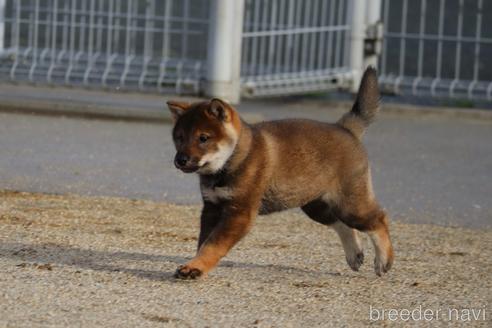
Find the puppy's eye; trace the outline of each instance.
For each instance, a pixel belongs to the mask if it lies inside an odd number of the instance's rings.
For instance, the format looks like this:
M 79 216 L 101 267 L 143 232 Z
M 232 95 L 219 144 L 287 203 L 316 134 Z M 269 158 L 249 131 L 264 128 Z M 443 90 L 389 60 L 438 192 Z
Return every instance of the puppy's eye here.
M 177 141 L 175 142 L 182 143 L 184 139 L 182 135 L 178 135 L 180 136 L 176 136 L 175 140 Z
M 199 137 L 199 139 L 200 143 L 204 143 L 208 141 L 209 140 L 209 136 L 205 135 L 206 134 L 201 134 Z

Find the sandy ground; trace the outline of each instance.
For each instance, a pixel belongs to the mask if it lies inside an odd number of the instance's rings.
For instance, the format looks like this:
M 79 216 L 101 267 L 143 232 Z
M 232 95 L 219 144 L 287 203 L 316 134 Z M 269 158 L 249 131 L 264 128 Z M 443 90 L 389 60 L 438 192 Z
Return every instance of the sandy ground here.
M 373 252 L 366 238 L 366 262 L 359 272 L 352 272 L 345 263 L 342 247 L 334 232 L 303 217 L 297 212 L 288 212 L 259 218 L 251 234 L 237 246 L 207 279 L 191 282 L 175 280 L 172 275 L 176 267 L 192 256 L 196 243 L 199 207 L 172 205 L 148 201 L 116 198 L 65 196 L 11 192 L 0 192 L 0 327 L 60 326 L 109 327 L 138 326 L 216 327 L 278 327 L 343 326 L 350 327 L 393 324 L 404 327 L 409 324 L 460 325 L 469 317 L 446 317 L 449 309 L 467 309 L 482 310 L 478 320 L 466 321 L 467 326 L 491 326 L 492 231 L 397 223 L 393 223 L 391 229 L 397 259 L 391 272 L 383 278 L 377 278 L 372 269 Z M 429 322 L 423 320 L 411 321 L 370 320 L 371 306 L 373 318 L 384 309 L 441 309 L 443 314 Z

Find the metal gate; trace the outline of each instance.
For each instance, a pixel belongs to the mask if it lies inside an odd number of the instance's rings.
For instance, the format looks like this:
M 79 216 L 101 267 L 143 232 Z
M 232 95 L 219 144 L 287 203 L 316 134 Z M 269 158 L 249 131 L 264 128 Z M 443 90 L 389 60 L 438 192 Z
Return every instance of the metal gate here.
M 117 88 L 164 92 L 218 95 L 234 100 L 240 94 L 252 96 L 300 93 L 347 86 L 353 78 L 354 68 L 350 53 L 355 52 L 350 42 L 354 35 L 353 20 L 354 2 L 363 3 L 363 0 L 177 0 L 0 0 L 0 80 L 41 84 Z M 235 28 L 240 23 L 244 30 Z M 235 39 L 240 40 L 236 47 Z
M 477 0 L 152 0 L 0 0 L 0 81 L 42 84 L 133 89 L 157 92 L 200 94 L 223 97 L 238 102 L 240 94 L 252 97 L 322 91 L 337 88 L 354 91 L 365 66 L 379 64 L 382 88 L 396 93 L 492 100 L 492 23 L 492 1 Z
M 380 64 L 380 83 L 384 89 L 401 94 L 448 97 L 453 98 L 484 99 L 492 101 L 492 23 L 492 0 L 383 0 L 384 42 Z
M 244 21 L 241 63 L 241 79 L 244 96 L 259 96 L 298 93 L 303 93 L 328 89 L 341 86 L 351 77 L 350 56 L 350 35 L 351 29 L 350 22 L 352 1 L 338 0 L 308 0 L 304 1 L 282 0 L 248 0 L 245 4 L 245 17 Z
M 127 0 L 0 0 L 0 79 L 4 81 L 25 82 L 75 86 L 137 89 L 163 92 L 196 93 L 200 91 L 200 81 L 203 77 L 206 55 L 209 0 L 164 0 Z

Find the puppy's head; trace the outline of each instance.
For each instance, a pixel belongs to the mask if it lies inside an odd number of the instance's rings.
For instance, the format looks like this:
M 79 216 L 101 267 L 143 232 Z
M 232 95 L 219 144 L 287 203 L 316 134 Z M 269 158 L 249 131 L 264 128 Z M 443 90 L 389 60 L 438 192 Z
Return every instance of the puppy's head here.
M 232 154 L 236 146 L 239 136 L 241 126 L 239 116 L 235 110 L 229 105 L 220 99 L 213 99 L 210 101 L 191 104 L 171 101 L 167 102 L 169 108 L 174 118 L 173 139 L 177 151 L 174 162 L 176 167 L 186 173 L 196 172 L 200 174 L 214 174 L 222 169 Z

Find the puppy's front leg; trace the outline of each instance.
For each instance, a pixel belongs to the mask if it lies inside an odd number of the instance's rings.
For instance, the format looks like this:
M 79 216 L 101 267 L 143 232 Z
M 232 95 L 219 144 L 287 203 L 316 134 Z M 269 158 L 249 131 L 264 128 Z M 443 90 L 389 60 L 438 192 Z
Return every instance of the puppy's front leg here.
M 239 240 L 247 234 L 251 227 L 258 210 L 248 208 L 242 209 L 234 208 L 230 208 L 223 211 L 224 215 L 200 247 L 195 257 L 187 263 L 179 267 L 175 274 L 175 278 L 188 279 L 193 279 L 205 274 L 217 265 L 217 264 Z
M 221 214 L 222 212 L 220 206 L 210 202 L 205 201 L 203 207 L 200 220 L 200 235 L 199 233 L 197 253 L 204 242 L 215 228 L 221 220 L 222 215 Z

